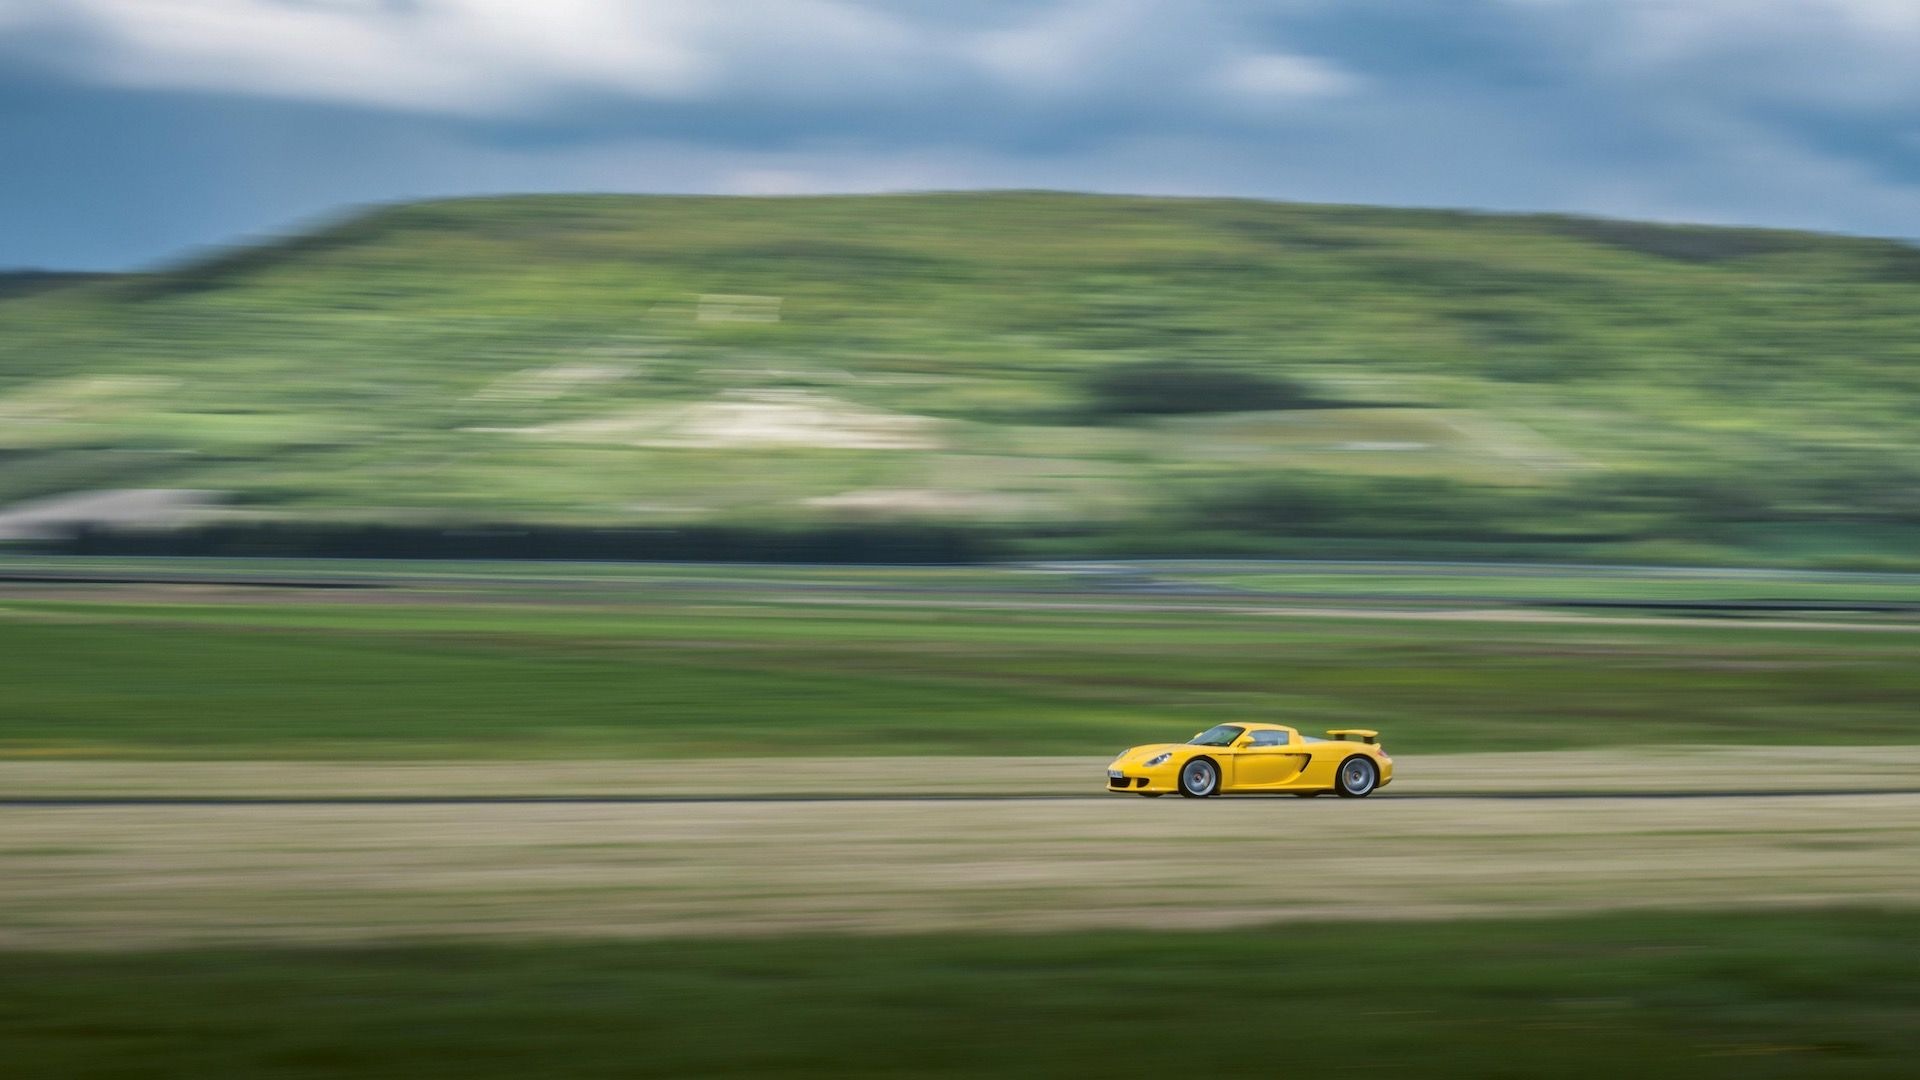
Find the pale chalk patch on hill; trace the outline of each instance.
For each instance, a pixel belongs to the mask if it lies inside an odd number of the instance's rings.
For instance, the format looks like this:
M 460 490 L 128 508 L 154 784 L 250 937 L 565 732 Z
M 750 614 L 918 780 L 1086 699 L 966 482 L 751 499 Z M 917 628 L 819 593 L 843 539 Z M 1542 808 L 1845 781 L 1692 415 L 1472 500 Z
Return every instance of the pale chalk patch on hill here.
M 67 494 L 22 502 L 0 510 L 0 540 L 55 538 L 81 526 L 121 526 L 164 527 L 182 525 L 205 515 L 218 501 L 218 492 L 188 489 L 120 489 Z
M 863 381 L 862 377 L 843 370 L 830 368 L 734 367 L 715 370 L 715 376 L 739 383 L 768 382 L 798 386 L 812 384 L 845 384 Z
M 933 489 L 887 488 L 853 490 L 802 500 L 804 506 L 842 511 L 939 516 L 973 516 L 1013 513 L 1034 509 L 1034 501 L 1020 496 L 1002 493 Z
M 508 374 L 489 383 L 471 396 L 469 400 L 494 402 L 517 401 L 543 401 L 559 397 L 585 386 L 615 381 L 631 375 L 631 368 L 623 365 L 601 364 L 562 364 L 541 368 L 528 368 Z
M 1513 421 L 1495 419 L 1480 413 L 1466 412 L 1454 412 L 1443 415 L 1443 422 L 1469 440 L 1481 451 L 1531 468 L 1555 470 L 1590 467 L 1592 463 L 1556 444 L 1535 430 Z
M 644 447 L 679 448 L 814 448 L 884 450 L 930 449 L 939 446 L 935 435 L 939 422 L 929 417 L 871 409 L 807 390 L 752 390 L 732 392 L 715 400 L 684 406 L 648 407 L 602 416 L 509 430 L 515 434 L 575 441 L 609 442 Z
M 713 447 L 788 446 L 857 449 L 931 449 L 938 444 L 931 436 L 938 422 L 929 417 L 883 411 L 855 405 L 811 391 L 750 391 L 689 408 L 674 433 L 652 444 Z

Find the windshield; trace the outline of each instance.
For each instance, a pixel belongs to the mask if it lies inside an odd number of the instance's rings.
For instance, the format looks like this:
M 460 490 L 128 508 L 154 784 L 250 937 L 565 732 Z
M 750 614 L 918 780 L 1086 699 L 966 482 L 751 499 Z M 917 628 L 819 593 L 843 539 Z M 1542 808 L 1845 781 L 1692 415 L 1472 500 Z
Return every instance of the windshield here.
M 1229 746 L 1245 731 L 1243 727 L 1231 725 L 1219 725 L 1197 735 L 1189 741 L 1189 745 L 1221 747 Z

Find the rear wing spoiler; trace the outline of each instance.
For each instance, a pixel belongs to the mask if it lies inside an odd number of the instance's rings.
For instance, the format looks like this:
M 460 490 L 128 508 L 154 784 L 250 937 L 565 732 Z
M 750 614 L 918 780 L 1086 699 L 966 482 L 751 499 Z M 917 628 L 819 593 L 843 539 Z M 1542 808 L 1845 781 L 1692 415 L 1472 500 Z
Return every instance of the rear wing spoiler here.
M 1355 739 L 1370 744 L 1377 744 L 1379 734 L 1376 730 L 1364 729 L 1330 729 L 1325 734 L 1337 741 L 1350 741 Z

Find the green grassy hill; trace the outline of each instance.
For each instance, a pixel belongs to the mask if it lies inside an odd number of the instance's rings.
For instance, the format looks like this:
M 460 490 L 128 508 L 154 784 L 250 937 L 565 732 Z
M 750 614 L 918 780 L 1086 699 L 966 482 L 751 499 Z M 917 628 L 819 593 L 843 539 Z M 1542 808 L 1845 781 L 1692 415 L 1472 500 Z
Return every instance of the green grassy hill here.
M 309 234 L 155 272 L 0 294 L 0 502 L 107 487 L 192 488 L 231 493 L 227 515 L 312 520 L 801 524 L 910 518 L 994 525 L 1060 551 L 1438 551 L 1902 563 L 1920 526 L 1920 250 L 1898 243 L 1783 232 L 1251 202 L 1000 193 L 779 199 L 553 196 L 445 201 L 380 209 Z M 1131 398 L 1113 393 L 1113 372 L 1132 379 Z

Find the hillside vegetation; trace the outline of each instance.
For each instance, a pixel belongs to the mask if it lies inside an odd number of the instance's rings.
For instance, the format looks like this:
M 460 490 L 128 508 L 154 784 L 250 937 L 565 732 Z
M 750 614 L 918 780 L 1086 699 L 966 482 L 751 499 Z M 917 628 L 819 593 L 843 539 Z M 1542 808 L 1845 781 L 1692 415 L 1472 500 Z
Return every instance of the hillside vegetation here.
M 552 196 L 447 201 L 382 208 L 308 234 L 151 273 L 0 292 L 0 503 L 112 487 L 224 491 L 226 519 L 341 523 L 810 526 L 929 520 L 989 530 L 1012 551 L 1459 553 L 1901 563 L 1920 534 L 1920 251 L 1900 243 L 1767 231 L 1233 201 L 994 193 L 778 199 Z

